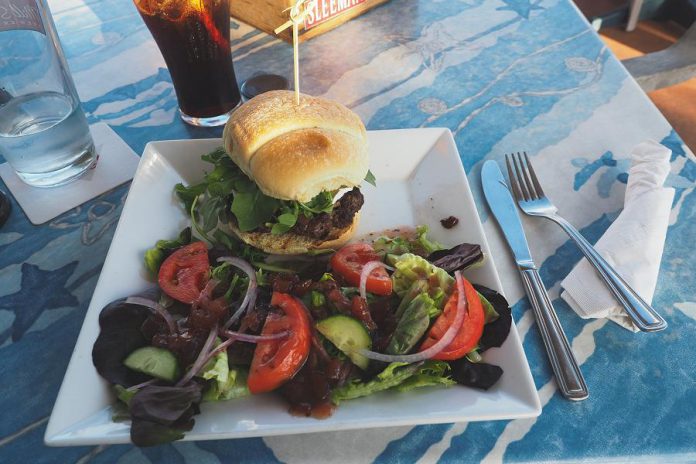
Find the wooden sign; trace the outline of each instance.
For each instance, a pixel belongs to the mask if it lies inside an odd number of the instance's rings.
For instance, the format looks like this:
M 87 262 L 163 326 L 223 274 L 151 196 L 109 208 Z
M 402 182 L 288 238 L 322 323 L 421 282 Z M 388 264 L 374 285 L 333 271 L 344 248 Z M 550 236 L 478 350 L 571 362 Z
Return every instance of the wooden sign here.
M 304 27 L 299 30 L 299 41 L 304 40 L 328 31 L 380 4 L 384 3 L 389 0 L 317 0 L 315 7 L 309 11 L 304 20 Z M 281 24 L 288 20 L 287 9 L 294 5 L 294 0 L 230 0 L 231 16 L 270 34 Z M 286 29 L 277 36 L 292 43 L 292 29 Z

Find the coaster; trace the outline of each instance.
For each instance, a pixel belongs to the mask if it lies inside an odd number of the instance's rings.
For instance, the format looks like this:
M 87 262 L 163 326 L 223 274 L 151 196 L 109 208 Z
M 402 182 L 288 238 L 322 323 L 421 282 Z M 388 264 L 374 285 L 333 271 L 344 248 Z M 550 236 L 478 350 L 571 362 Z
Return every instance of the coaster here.
M 94 141 L 96 150 L 99 157 L 96 166 L 75 181 L 66 185 L 52 188 L 43 188 L 31 187 L 20 180 L 8 163 L 0 164 L 0 177 L 25 213 L 32 224 L 40 225 L 79 205 L 132 179 L 134 175 L 140 159 L 122 139 L 105 123 L 97 123 L 89 127 Z

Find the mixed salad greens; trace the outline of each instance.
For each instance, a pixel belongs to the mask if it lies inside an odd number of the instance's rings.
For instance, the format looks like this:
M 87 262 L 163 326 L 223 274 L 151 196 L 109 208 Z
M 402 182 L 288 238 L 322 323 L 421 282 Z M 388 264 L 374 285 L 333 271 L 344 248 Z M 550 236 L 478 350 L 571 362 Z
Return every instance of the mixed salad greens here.
M 400 392 L 431 386 L 449 387 L 457 384 L 482 389 L 491 388 L 503 374 L 501 368 L 482 362 L 481 352 L 504 343 L 511 325 L 510 307 L 503 297 L 493 290 L 469 283 L 460 273 L 484 259 L 479 245 L 463 244 L 447 249 L 427 237 L 427 227 L 348 245 L 326 254 L 282 259 L 269 256 L 242 243 L 224 229 L 224 212 L 207 204 L 215 201 L 214 172 L 227 162 L 215 153 L 208 155 L 217 167 L 206 177 L 205 188 L 180 187 L 176 190 L 192 217 L 193 230 L 186 227 L 176 238 L 158 241 L 144 256 L 145 265 L 159 284 L 147 292 L 114 301 L 104 308 L 99 316 L 100 334 L 93 348 L 93 362 L 99 374 L 112 384 L 117 398 L 114 420 L 131 420 L 131 439 L 137 446 L 150 446 L 180 439 L 192 427 L 201 402 L 231 400 L 253 394 L 276 392 L 288 402 L 291 414 L 327 418 L 339 403 L 383 391 Z M 216 219 L 207 218 L 208 207 L 215 211 Z

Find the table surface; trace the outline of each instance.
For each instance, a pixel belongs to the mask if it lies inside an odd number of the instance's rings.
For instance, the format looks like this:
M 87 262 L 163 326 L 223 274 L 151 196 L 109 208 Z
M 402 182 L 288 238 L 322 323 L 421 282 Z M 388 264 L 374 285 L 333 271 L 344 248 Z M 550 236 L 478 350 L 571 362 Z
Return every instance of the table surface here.
M 370 129 L 436 126 L 449 127 L 454 134 L 508 295 L 544 408 L 536 419 L 436 425 L 224 441 L 180 443 L 142 450 L 129 446 L 45 448 L 41 439 L 128 190 L 124 185 L 39 227 L 32 226 L 15 203 L 12 217 L 0 232 L 0 356 L 4 378 L 0 403 L 0 462 L 94 463 L 341 462 L 498 462 L 590 459 L 624 461 L 696 460 L 696 337 L 696 286 L 691 269 L 696 262 L 691 245 L 696 218 L 696 162 L 688 149 L 568 0 L 395 0 L 301 46 L 303 91 L 341 101 L 357 112 Z M 580 252 L 551 224 L 525 219 L 531 247 L 590 387 L 591 399 L 578 403 L 566 402 L 557 391 L 531 314 L 509 254 L 481 199 L 479 175 L 483 160 L 501 158 L 505 152 L 525 150 L 534 157 L 547 191 L 565 215 L 595 242 L 621 210 L 631 147 L 647 139 L 657 140 L 674 151 L 668 184 L 677 189 L 654 304 L 671 324 L 664 333 L 635 335 L 605 320 L 581 321 L 558 296 L 560 282 L 580 258 Z M 219 136 L 221 130 L 189 128 L 179 120 L 171 79 L 157 48 L 130 1 L 52 0 L 50 4 L 89 122 L 105 121 L 139 154 L 148 141 Z M 232 22 L 232 48 L 239 82 L 259 70 L 292 76 L 290 46 L 247 26 Z

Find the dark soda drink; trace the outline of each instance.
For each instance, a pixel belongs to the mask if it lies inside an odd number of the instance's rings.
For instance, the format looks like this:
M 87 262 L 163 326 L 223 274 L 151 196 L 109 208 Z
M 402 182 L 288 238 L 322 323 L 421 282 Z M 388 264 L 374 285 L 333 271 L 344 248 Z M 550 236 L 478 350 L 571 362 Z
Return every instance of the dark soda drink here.
M 241 101 L 233 66 L 229 42 L 230 29 L 229 0 L 134 0 L 137 8 L 160 49 L 171 75 L 183 119 L 187 122 L 196 125 L 220 125 L 225 123 L 227 116 Z

